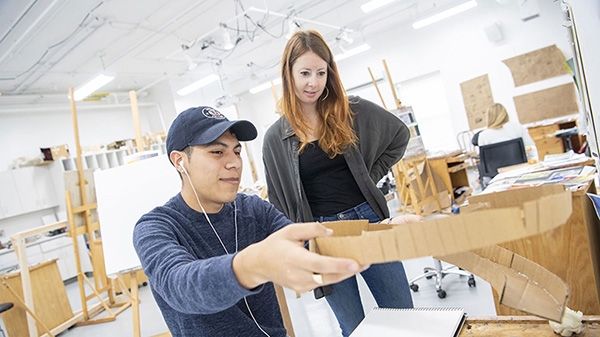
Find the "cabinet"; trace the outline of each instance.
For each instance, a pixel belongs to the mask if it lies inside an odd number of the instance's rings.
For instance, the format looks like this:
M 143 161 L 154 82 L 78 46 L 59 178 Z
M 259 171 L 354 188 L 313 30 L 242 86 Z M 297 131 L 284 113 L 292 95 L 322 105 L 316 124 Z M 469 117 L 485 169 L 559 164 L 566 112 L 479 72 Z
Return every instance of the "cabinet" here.
M 556 124 L 542 126 L 532 127 L 528 129 L 530 135 L 534 141 L 538 152 L 538 156 L 540 160 L 544 160 L 544 157 L 549 154 L 558 154 L 564 152 L 562 141 L 559 137 L 547 136 L 559 130 L 559 126 Z
M 39 244 L 39 246 L 43 254 L 45 260 L 50 260 L 57 259 L 57 265 L 62 279 L 66 280 L 76 276 L 77 272 L 75 261 L 74 251 L 71 238 L 67 237 L 60 237 L 53 240 L 46 241 Z
M 0 274 L 14 269 L 18 269 L 18 262 L 17 257 L 13 249 L 3 249 L 0 253 Z M 29 265 L 37 264 L 44 261 L 44 257 L 40 248 L 39 245 L 30 245 L 26 247 L 27 260 Z
M 40 167 L 28 167 L 2 172 L 0 174 L 0 205 L 0 218 L 6 218 L 26 213 L 54 207 L 59 205 L 50 171 L 47 167 L 42 166 Z
M 0 218 L 5 218 L 17 215 L 23 213 L 23 208 L 21 204 L 20 200 L 17 196 L 18 194 L 16 182 L 13 178 L 11 171 L 4 171 L 0 173 Z
M 23 207 L 23 212 L 30 212 L 57 206 L 58 202 L 53 182 L 49 171 L 47 167 L 26 167 L 12 171 L 14 181 L 17 182 L 17 189 L 19 198 Z
M 74 249 L 72 239 L 64 234 L 53 237 L 44 237 L 35 242 L 28 244 L 26 250 L 28 264 L 32 266 L 45 261 L 55 260 L 62 280 L 67 280 L 77 276 L 77 269 Z M 18 268 L 18 259 L 13 249 L 5 249 L 0 254 L 0 274 Z M 83 237 L 79 237 L 79 254 L 83 273 L 92 271 L 91 263 L 83 241 Z
M 454 200 L 454 194 L 453 192 L 455 188 L 464 186 L 466 187 L 470 187 L 469 179 L 467 169 L 469 166 L 469 162 L 470 156 L 461 150 L 430 156 L 427 158 L 433 170 L 437 173 L 444 183 L 446 188 L 450 194 L 452 200 Z
M 565 120 L 546 125 L 532 126 L 528 128 L 528 132 L 534 141 L 537 149 L 540 161 L 544 159 L 545 155 L 552 154 L 559 154 L 565 152 L 565 147 L 563 139 L 553 136 L 554 133 L 559 130 L 572 128 L 578 126 L 575 120 Z M 582 137 L 578 135 L 571 136 L 571 142 L 574 150 L 578 150 L 583 143 Z

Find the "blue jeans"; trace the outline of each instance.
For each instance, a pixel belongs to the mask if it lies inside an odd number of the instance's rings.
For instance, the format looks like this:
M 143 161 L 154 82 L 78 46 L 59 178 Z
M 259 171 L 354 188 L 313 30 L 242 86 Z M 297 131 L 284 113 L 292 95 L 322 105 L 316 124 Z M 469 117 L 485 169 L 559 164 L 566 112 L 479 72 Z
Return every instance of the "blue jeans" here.
M 379 307 L 390 308 L 412 308 L 413 304 L 410 290 L 402 262 L 388 262 L 390 263 L 374 264 L 361 274 Z M 332 286 L 332 294 L 325 296 L 337 319 L 344 337 L 348 337 L 365 317 L 356 277 L 351 277 Z M 320 222 L 331 221 L 367 219 L 372 223 L 381 220 L 366 201 L 355 207 L 331 216 L 314 217 L 314 221 Z

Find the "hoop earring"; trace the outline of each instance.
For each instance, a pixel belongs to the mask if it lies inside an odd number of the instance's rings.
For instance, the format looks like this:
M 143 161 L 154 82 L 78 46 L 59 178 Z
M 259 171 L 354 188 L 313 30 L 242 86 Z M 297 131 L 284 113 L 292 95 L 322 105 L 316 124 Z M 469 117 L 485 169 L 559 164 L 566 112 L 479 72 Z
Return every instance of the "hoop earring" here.
M 329 93 L 329 90 L 327 86 L 325 87 L 326 93 L 325 95 L 322 99 L 321 97 L 321 101 L 326 101 L 324 100 L 328 97 Z

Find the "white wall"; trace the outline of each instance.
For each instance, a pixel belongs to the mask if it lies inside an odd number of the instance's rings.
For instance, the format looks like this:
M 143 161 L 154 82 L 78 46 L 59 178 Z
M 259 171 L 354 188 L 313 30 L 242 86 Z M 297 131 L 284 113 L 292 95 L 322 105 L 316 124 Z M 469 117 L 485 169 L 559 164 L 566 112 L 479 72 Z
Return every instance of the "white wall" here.
M 367 52 L 339 62 L 338 66 L 346 89 L 370 82 L 369 66 L 377 78 L 384 75 L 382 60 L 386 60 L 394 83 L 404 82 L 431 73 L 439 72 L 446 92 L 445 97 L 430 97 L 445 100 L 451 115 L 451 136 L 469 128 L 459 83 L 488 73 L 495 100 L 504 104 L 511 114 L 511 118 L 517 118 L 512 97 L 572 80 L 567 76 L 531 85 L 515 88 L 508 68 L 503 64 L 502 60 L 554 44 L 561 50 L 567 59 L 573 57 L 567 31 L 563 26 L 563 15 L 559 2 L 550 0 L 537 0 L 540 7 L 540 17 L 526 21 L 521 21 L 516 0 L 501 1 L 506 5 L 490 0 L 481 0 L 476 8 L 450 19 L 419 30 L 400 26 L 396 29 L 380 32 L 376 40 L 365 41 L 373 48 Z M 43 104 L 16 107 L 12 109 L 0 108 L 0 170 L 7 170 L 15 158 L 38 156 L 40 147 L 68 144 L 73 154 L 75 147 L 70 108 L 66 99 L 61 105 Z M 155 132 L 168 128 L 178 112 L 193 106 L 214 104 L 216 98 L 225 94 L 217 82 L 206 89 L 182 98 L 173 93 L 184 82 L 180 79 L 162 82 L 148 90 L 148 95 L 139 97 L 142 132 Z M 135 138 L 128 100 L 121 95 L 117 103 L 113 100 L 101 108 L 86 108 L 91 104 L 77 103 L 81 146 L 108 143 L 120 139 Z M 259 133 L 258 140 L 248 143 L 260 178 L 265 181 L 261 156 L 262 138 L 266 129 L 279 117 L 275 112 L 275 102 L 270 89 L 255 95 L 247 94 L 239 95 L 240 100 L 236 105 L 238 118 L 254 121 Z M 500 25 L 504 39 L 496 43 L 488 41 L 484 28 L 495 23 Z M 588 17 L 598 20 L 598 4 L 592 5 L 595 0 L 585 0 L 581 7 L 594 7 Z M 388 107 L 394 104 L 386 81 L 380 86 L 386 91 Z M 250 184 L 248 163 L 245 163 L 244 185 Z M 450 150 L 458 147 L 453 136 L 447 143 Z M 375 25 L 364 27 L 364 31 L 375 31 L 380 28 Z M 412 102 L 402 101 L 407 106 Z M 355 38 L 357 44 L 361 38 Z
M 517 1 L 506 1 L 506 6 L 491 0 L 481 0 L 476 8 L 439 23 L 417 30 L 400 26 L 395 30 L 380 33 L 377 40 L 364 41 L 373 47 L 368 52 L 340 61 L 338 66 L 345 87 L 350 88 L 370 82 L 369 67 L 376 78 L 385 76 L 382 60 L 386 61 L 394 84 L 439 71 L 446 91 L 445 97 L 431 97 L 431 99 L 445 99 L 451 115 L 451 132 L 446 134 L 456 135 L 460 131 L 469 129 L 468 123 L 460 89 L 460 83 L 485 74 L 489 75 L 494 100 L 505 105 L 513 119 L 517 120 L 513 97 L 571 81 L 570 76 L 564 76 L 521 87 L 515 88 L 510 71 L 502 62 L 502 60 L 555 44 L 569 60 L 573 54 L 569 43 L 567 30 L 562 27 L 563 15 L 559 1 L 539 0 L 540 16 L 524 22 L 520 18 Z M 259 140 L 252 143 L 258 154 L 262 145 L 262 135 L 277 117 L 274 113 L 274 100 L 270 89 L 255 95 L 247 94 L 242 96 L 238 108 L 241 118 L 253 120 L 259 130 Z M 501 42 L 490 42 L 483 29 L 495 23 L 499 24 L 504 37 Z M 379 84 L 388 108 L 395 108 L 387 79 Z M 458 148 L 455 136 L 445 139 L 449 151 Z M 402 100 L 402 104 L 411 105 L 410 101 Z M 365 27 L 366 31 L 378 27 Z M 419 121 L 419 111 L 414 112 Z M 261 177 L 265 170 L 260 167 Z

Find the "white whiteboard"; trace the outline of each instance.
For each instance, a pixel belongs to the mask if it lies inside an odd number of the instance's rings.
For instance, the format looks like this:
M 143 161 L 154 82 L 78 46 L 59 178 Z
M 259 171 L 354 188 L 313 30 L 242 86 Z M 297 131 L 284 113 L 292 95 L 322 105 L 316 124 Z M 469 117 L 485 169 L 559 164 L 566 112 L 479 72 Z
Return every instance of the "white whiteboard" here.
M 155 207 L 163 204 L 181 190 L 181 179 L 165 154 L 160 156 L 105 170 L 95 171 L 94 176 L 98 207 L 98 212 L 106 271 L 107 275 L 111 276 L 119 272 L 141 267 L 141 264 L 134 249 L 132 240 L 133 228 L 140 217 Z

